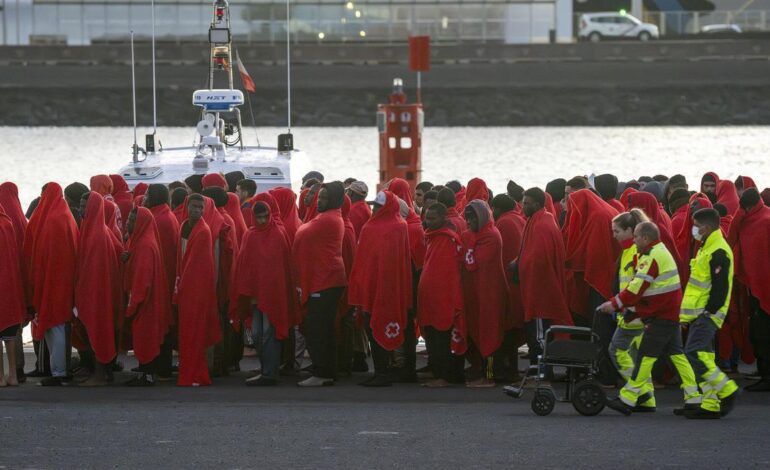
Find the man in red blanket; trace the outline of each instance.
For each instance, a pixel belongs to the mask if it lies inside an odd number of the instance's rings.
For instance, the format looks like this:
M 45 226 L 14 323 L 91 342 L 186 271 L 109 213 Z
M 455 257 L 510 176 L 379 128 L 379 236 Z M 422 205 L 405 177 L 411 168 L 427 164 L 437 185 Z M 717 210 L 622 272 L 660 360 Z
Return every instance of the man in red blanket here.
M 515 281 L 519 283 L 524 311 L 524 317 L 530 360 L 530 364 L 536 364 L 538 356 L 542 354 L 545 331 L 552 325 L 571 325 L 572 321 L 569 312 L 566 294 L 565 265 L 565 251 L 563 239 L 554 216 L 545 210 L 546 194 L 539 188 L 531 188 L 524 192 L 523 211 L 528 218 L 524 229 L 519 257 L 509 268 Z
M 374 376 L 360 384 L 366 386 L 387 386 L 391 384 L 388 374 L 389 351 L 393 351 L 403 343 L 408 310 L 412 302 L 412 274 L 410 264 L 409 238 L 407 224 L 401 217 L 399 200 L 391 191 L 378 192 L 375 202 L 373 216 L 362 229 L 348 287 L 348 302 L 366 315 L 364 320 L 369 338 L 374 362 L 375 372 Z
M 26 305 L 21 268 L 21 247 L 18 242 L 12 219 L 7 215 L 3 204 L 0 204 L 0 292 L 3 292 L 0 296 L 0 387 L 19 385 L 17 373 L 16 343 L 19 331 L 22 327 L 26 318 Z M 8 357 L 9 373 L 7 379 L 4 371 L 3 346 L 4 344 Z
M 770 391 L 770 284 L 768 280 L 770 276 L 770 243 L 770 208 L 764 205 L 756 188 L 749 188 L 744 191 L 740 199 L 740 206 L 730 227 L 728 241 L 733 249 L 734 255 L 736 277 L 748 288 L 750 295 L 750 337 L 757 360 L 759 381 L 746 387 L 746 391 Z
M 296 234 L 292 249 L 292 277 L 299 299 L 299 305 L 305 315 L 305 332 L 307 348 L 313 363 L 313 376 L 298 383 L 299 386 L 312 387 L 333 385 L 336 374 L 335 323 L 339 299 L 347 282 L 345 267 L 342 255 L 342 247 L 345 228 L 341 213 L 341 207 L 343 203 L 344 188 L 341 182 L 336 181 L 324 185 L 318 194 L 317 207 L 318 213 L 299 228 Z
M 266 202 L 257 201 L 254 205 L 253 211 L 255 224 L 246 234 L 238 255 L 233 280 L 231 304 L 231 312 L 235 313 L 233 320 L 239 322 L 252 317 L 251 328 L 255 344 L 259 352 L 261 367 L 261 373 L 246 380 L 248 386 L 269 386 L 276 385 L 278 379 L 281 360 L 281 342 L 288 337 L 289 331 L 297 322 L 291 273 L 291 247 L 283 226 L 279 224 Z
M 508 291 L 502 259 L 502 240 L 499 232 L 495 226 L 491 211 L 487 203 L 480 199 L 474 199 L 467 203 L 463 213 L 469 228 L 461 236 L 463 244 L 463 258 L 462 283 L 468 336 L 471 341 L 467 356 L 476 377 L 466 384 L 470 387 L 494 387 L 491 359 L 502 343 L 506 325 L 511 325 L 508 303 Z
M 85 386 L 97 386 L 106 385 L 111 378 L 111 365 L 116 356 L 116 333 L 119 329 L 116 323 L 116 316 L 121 310 L 121 285 L 119 256 L 122 252 L 122 243 L 116 240 L 106 225 L 104 219 L 104 200 L 97 192 L 88 192 L 81 198 L 81 222 L 79 234 L 79 251 L 75 289 L 75 306 L 78 319 L 85 328 L 89 345 L 95 355 L 95 369 L 93 375 L 80 385 Z
M 507 317 L 510 323 L 503 326 L 506 331 L 503 342 L 494 358 L 494 369 L 496 381 L 514 382 L 518 375 L 518 348 L 527 341 L 524 329 L 524 313 L 520 288 L 508 275 L 507 280 L 509 296 L 508 301 L 509 313 Z M 502 252 L 503 266 L 507 266 L 518 257 L 521 247 L 521 241 L 526 220 L 521 212 L 517 210 L 517 203 L 509 194 L 498 194 L 493 198 L 492 205 L 495 224 L 502 237 Z M 520 195 L 523 197 L 523 188 Z
M 435 203 L 425 210 L 427 252 L 418 287 L 418 301 L 417 316 L 428 354 L 428 361 L 434 378 L 422 385 L 431 388 L 442 388 L 461 381 L 463 376 L 464 354 L 466 350 L 462 289 L 460 269 L 462 261 L 462 240 L 452 228 L 448 227 L 446 220 L 447 209 L 443 204 Z
M 157 225 L 151 210 L 144 207 L 134 208 L 130 214 L 127 223 L 127 232 L 129 236 L 123 258 L 125 262 L 124 288 L 128 295 L 128 305 L 126 309 L 126 317 L 131 322 L 132 346 L 139 365 L 139 375 L 125 383 L 128 386 L 154 386 L 156 374 L 161 376 L 170 375 L 170 345 L 165 340 L 166 333 L 172 322 L 170 295 L 166 278 L 167 272 L 164 266 L 165 259 Z M 168 347 L 167 358 L 163 353 L 164 347 Z M 150 185 L 149 194 L 156 185 Z
M 204 196 L 193 194 L 187 197 L 188 219 L 181 225 L 181 237 L 178 255 L 177 281 L 174 299 L 178 308 L 179 326 L 179 369 L 178 386 L 198 386 L 211 384 L 206 357 L 208 348 L 217 343 L 221 338 L 221 331 L 218 310 L 212 236 L 208 225 L 204 219 Z M 209 204 L 208 210 L 215 211 L 213 204 Z

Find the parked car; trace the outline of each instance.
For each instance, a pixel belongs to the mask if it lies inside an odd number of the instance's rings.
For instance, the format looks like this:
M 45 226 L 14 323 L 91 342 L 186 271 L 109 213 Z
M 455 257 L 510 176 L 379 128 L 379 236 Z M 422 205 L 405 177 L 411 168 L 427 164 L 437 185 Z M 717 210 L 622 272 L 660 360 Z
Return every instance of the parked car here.
M 600 12 L 598 13 L 588 13 L 581 15 L 579 23 L 579 39 L 593 42 L 597 42 L 608 39 L 633 39 L 644 41 L 659 38 L 659 30 L 656 25 L 648 23 L 644 23 L 630 14 L 619 12 Z

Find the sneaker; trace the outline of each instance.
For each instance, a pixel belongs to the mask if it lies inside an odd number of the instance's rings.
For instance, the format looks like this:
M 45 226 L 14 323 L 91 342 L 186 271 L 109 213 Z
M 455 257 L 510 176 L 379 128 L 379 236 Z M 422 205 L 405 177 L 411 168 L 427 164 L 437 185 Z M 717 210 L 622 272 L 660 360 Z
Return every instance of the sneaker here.
M 365 387 L 387 387 L 392 385 L 392 383 L 387 376 L 383 375 L 375 375 L 369 379 L 358 384 Z
M 276 379 L 267 378 L 260 375 L 246 380 L 245 383 L 248 386 L 273 386 L 277 385 Z
M 695 410 L 690 410 L 684 413 L 684 416 L 688 419 L 721 419 L 721 413 L 717 411 L 712 411 L 704 409 L 700 407 Z
M 673 414 L 677 416 L 683 416 L 688 412 L 694 411 L 700 409 L 700 405 L 698 404 L 684 404 L 684 406 L 680 408 L 676 408 L 673 410 Z
M 606 401 L 606 406 L 626 416 L 630 416 L 633 412 L 633 408 L 622 401 L 618 398 L 613 398 L 615 399 L 610 399 Z
M 760 380 L 762 377 L 758 370 L 754 370 L 754 371 L 747 373 L 743 374 L 743 377 L 750 380 Z
M 154 381 L 149 378 L 147 374 L 143 374 L 136 377 L 126 382 L 125 381 L 125 385 L 129 387 L 141 387 L 154 386 Z
M 314 376 L 309 377 L 309 378 L 297 383 L 297 386 L 302 387 L 314 387 L 331 386 L 335 383 L 333 379 L 318 377 Z
M 762 378 L 761 380 L 743 388 L 749 392 L 761 392 L 770 391 L 770 378 Z

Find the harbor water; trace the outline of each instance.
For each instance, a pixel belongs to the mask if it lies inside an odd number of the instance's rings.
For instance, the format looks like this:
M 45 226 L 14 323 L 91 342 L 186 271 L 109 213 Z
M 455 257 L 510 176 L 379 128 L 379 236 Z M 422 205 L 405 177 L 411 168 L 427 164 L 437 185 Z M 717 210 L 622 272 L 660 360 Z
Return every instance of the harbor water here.
M 614 173 L 623 181 L 643 175 L 682 173 L 693 188 L 705 171 L 716 171 L 720 176 L 732 179 L 741 174 L 752 175 L 761 189 L 770 185 L 770 127 L 427 127 L 423 135 L 422 179 L 438 184 L 454 179 L 464 182 L 475 176 L 485 179 L 494 192 L 504 191 L 509 178 L 524 186 L 545 185 L 550 179 L 595 173 Z M 3 146 L 0 181 L 14 181 L 19 187 L 23 208 L 38 194 L 44 182 L 55 181 L 65 185 L 77 180 L 87 184 L 91 175 L 115 172 L 130 161 L 134 129 L 123 127 L 0 127 Z M 312 167 L 322 172 L 328 180 L 352 177 L 365 181 L 373 192 L 378 176 L 378 134 L 374 127 L 339 127 L 293 128 L 296 147 L 304 150 L 310 159 Z M 191 146 L 196 135 L 194 127 L 158 128 L 161 143 L 166 147 Z M 263 146 L 275 146 L 277 135 L 286 131 L 276 127 L 244 130 L 247 145 L 255 145 L 258 136 Z M 147 130 L 140 129 L 140 145 Z

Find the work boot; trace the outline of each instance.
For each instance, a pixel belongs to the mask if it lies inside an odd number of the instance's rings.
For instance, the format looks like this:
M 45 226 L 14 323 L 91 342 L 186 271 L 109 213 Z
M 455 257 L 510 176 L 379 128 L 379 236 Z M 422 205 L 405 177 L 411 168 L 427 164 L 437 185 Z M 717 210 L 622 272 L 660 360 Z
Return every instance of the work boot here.
M 721 419 L 721 413 L 717 411 L 712 411 L 704 409 L 700 407 L 696 410 L 690 410 L 685 412 L 684 415 L 687 419 Z
M 610 399 L 606 401 L 606 406 L 626 416 L 630 416 L 633 412 L 633 408 L 622 401 L 618 398 L 613 398 L 615 399 Z
M 758 381 L 753 384 L 744 387 L 745 390 L 749 392 L 763 392 L 770 391 L 770 378 L 765 377 Z
M 637 405 L 632 408 L 633 413 L 645 413 L 656 412 L 656 407 L 654 406 L 649 406 Z
M 673 410 L 673 414 L 677 416 L 684 416 L 687 412 L 694 411 L 700 409 L 700 405 L 698 404 L 684 404 L 684 406 L 680 408 L 676 408 Z
M 740 392 L 740 389 L 737 389 L 736 391 L 724 398 L 720 400 L 720 406 L 721 414 L 723 417 L 728 415 L 734 408 L 736 400 Z

